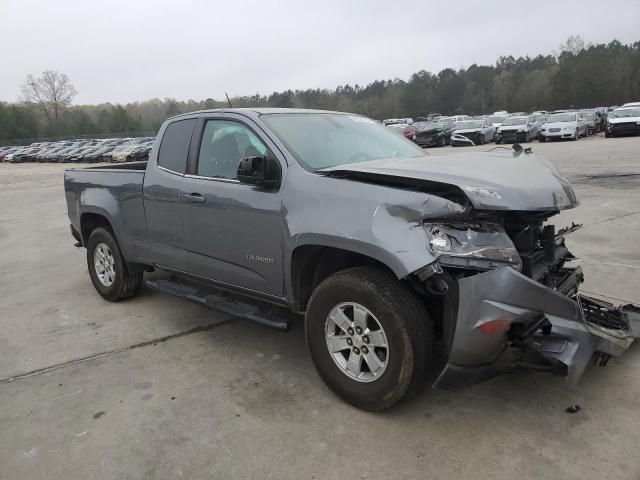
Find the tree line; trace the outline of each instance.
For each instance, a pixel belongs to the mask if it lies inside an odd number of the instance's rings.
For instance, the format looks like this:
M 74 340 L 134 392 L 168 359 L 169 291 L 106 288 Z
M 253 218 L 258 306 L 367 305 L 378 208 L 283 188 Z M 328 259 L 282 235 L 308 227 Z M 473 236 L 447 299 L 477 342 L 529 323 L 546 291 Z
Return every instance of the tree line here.
M 287 90 L 266 95 L 237 96 L 229 99 L 234 107 L 287 107 L 324 109 L 359 113 L 377 119 L 423 115 L 432 112 L 447 114 L 481 114 L 498 110 L 525 111 L 617 105 L 627 101 L 640 100 L 640 41 L 627 45 L 615 40 L 607 44 L 586 44 L 580 36 L 571 36 L 556 54 L 525 57 L 500 56 L 494 65 L 472 65 L 458 70 L 447 68 L 437 73 L 420 70 L 406 80 L 399 79 L 377 80 L 365 86 L 346 85 L 331 89 Z M 77 92 L 66 75 L 47 70 L 40 77 L 28 76 L 22 87 L 22 101 L 17 103 L 0 102 L 0 140 L 108 134 L 133 134 L 141 132 L 156 132 L 165 119 L 175 114 L 202 109 L 228 107 L 227 101 L 213 99 L 180 101 L 168 98 L 122 104 L 70 105 Z

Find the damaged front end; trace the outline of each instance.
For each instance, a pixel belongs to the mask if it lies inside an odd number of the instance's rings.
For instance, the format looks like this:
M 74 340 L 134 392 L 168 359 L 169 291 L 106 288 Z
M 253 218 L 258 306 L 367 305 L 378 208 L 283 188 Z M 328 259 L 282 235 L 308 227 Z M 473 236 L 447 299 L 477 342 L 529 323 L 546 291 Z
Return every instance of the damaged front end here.
M 453 146 L 475 146 L 479 141 L 479 132 L 470 132 L 465 134 L 457 133 L 452 133 L 450 140 L 450 144 Z
M 582 268 L 567 266 L 574 258 L 565 246 L 564 236 L 580 226 L 574 225 L 557 233 L 552 225 L 545 225 L 545 213 L 507 212 L 481 215 L 472 221 L 451 223 L 439 222 L 425 224 L 430 247 L 437 258 L 437 266 L 432 265 L 417 273 L 430 292 L 448 297 L 449 312 L 443 312 L 449 324 L 444 327 L 443 338 L 448 350 L 447 363 L 433 386 L 445 389 L 459 389 L 517 369 L 539 370 L 566 377 L 574 385 L 591 362 L 604 367 L 610 357 L 622 354 L 640 334 L 640 309 L 632 305 L 620 307 L 577 293 L 583 278 Z
M 564 210 L 574 208 L 580 204 L 570 184 L 551 163 L 537 157 L 519 145 L 514 145 L 513 152 L 479 152 L 451 155 L 446 160 L 429 156 L 374 160 L 322 170 L 326 175 L 392 187 L 394 191 L 414 191 L 426 194 L 426 198 L 401 205 L 394 200 L 378 204 L 373 215 L 372 232 L 375 243 L 405 263 L 394 271 L 424 297 L 432 318 L 443 319 L 434 326 L 448 360 L 435 385 L 442 388 L 460 388 L 518 368 L 541 370 L 564 376 L 575 384 L 591 361 L 604 366 L 610 357 L 620 355 L 640 334 L 640 309 L 631 305 L 618 307 L 577 293 L 584 278 L 581 267 L 571 265 L 575 258 L 566 247 L 565 236 L 580 227 L 576 225 L 557 231 L 547 220 Z

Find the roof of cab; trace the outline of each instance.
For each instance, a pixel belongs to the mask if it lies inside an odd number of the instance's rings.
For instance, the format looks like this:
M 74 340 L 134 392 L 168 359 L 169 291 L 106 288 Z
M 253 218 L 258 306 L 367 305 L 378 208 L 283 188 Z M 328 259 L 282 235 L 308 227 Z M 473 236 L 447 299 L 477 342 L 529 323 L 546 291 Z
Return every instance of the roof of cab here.
M 258 115 L 275 114 L 306 114 L 310 113 L 323 114 L 349 114 L 345 112 L 309 109 L 289 108 L 223 108 L 219 109 L 212 109 L 202 110 L 185 113 L 170 117 L 170 119 L 176 118 L 189 115 L 212 113 L 239 113 L 260 116 Z M 358 114 L 350 114 L 354 116 Z

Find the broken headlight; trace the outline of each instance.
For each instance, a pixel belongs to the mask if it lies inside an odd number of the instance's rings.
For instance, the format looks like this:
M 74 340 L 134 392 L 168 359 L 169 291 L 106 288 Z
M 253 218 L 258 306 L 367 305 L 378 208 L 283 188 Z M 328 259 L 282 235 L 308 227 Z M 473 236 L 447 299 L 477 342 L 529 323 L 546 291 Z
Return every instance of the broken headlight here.
M 453 224 L 424 224 L 428 239 L 429 247 L 441 265 L 464 268 L 492 269 L 509 266 L 521 271 L 521 259 L 511 239 L 500 225 L 489 223 L 457 223 Z

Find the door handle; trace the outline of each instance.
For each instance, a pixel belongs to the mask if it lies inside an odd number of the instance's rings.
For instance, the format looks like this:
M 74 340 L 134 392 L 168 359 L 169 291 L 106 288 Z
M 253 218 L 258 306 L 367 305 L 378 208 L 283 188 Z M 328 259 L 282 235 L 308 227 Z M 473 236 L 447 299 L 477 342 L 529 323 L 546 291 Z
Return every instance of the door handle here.
M 183 194 L 183 198 L 188 202 L 193 203 L 205 203 L 205 197 L 202 195 L 198 193 L 192 193 L 190 194 Z

